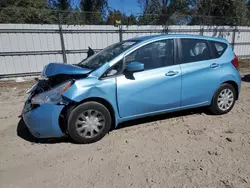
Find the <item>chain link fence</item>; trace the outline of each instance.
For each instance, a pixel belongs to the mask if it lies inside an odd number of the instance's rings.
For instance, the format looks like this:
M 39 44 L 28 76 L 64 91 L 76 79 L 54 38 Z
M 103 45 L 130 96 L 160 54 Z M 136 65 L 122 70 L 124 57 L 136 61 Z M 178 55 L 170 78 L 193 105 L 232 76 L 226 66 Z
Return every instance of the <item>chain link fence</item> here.
M 15 22 L 18 24 L 5 24 L 15 21 L 13 20 L 3 19 L 2 15 L 0 10 L 0 78 L 33 75 L 37 75 L 42 70 L 43 66 L 50 62 L 57 62 L 74 64 L 79 62 L 86 57 L 88 47 L 93 48 L 96 52 L 113 43 L 135 37 L 148 35 L 180 33 L 185 34 L 195 34 L 208 36 L 221 37 L 227 39 L 232 45 L 237 55 L 241 58 L 250 58 L 250 27 L 235 25 L 232 18 L 223 18 L 207 16 L 203 16 L 175 13 L 170 16 L 167 14 L 143 14 L 125 15 L 118 12 L 112 12 L 105 16 L 100 13 L 73 11 L 49 11 L 49 14 L 41 10 L 40 14 L 36 14 L 32 17 L 25 18 L 25 11 L 20 14 L 24 16 Z M 218 23 L 229 23 L 224 25 Z
M 11 6 L 9 7 L 0 7 L 0 23 L 25 24 L 55 24 L 78 25 L 114 25 L 118 21 L 124 25 L 210 25 L 245 26 L 250 25 L 250 20 L 246 17 L 239 16 L 211 16 L 209 11 L 207 14 L 205 9 L 203 13 L 201 13 L 191 9 L 189 11 L 185 10 L 179 10 L 178 8 L 174 8 L 174 11 L 170 10 L 162 11 L 166 13 L 149 14 L 151 13 L 135 13 L 128 15 L 116 10 L 111 10 L 104 12 L 94 12 L 82 11 L 78 9 L 71 9 L 63 11 L 47 7 L 42 8 L 38 9 L 34 8 L 28 8 Z M 182 7 L 186 5 L 178 5 Z

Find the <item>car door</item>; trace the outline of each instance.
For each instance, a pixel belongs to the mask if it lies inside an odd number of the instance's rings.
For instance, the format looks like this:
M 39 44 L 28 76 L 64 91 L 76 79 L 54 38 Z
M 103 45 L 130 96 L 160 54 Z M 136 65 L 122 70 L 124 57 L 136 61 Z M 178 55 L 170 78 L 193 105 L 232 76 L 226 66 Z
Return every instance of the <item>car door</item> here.
M 163 111 L 180 107 L 181 91 L 181 72 L 180 65 L 174 65 L 174 41 L 175 40 L 171 39 L 153 42 L 143 46 L 125 56 L 125 61 L 126 65 L 132 62 L 136 61 L 144 63 L 144 70 L 140 72 L 129 73 L 125 71 L 123 74 L 117 77 L 117 99 L 119 112 L 121 117 L 125 117 L 138 116 L 145 114 L 153 113 L 159 111 Z
M 222 71 L 220 64 L 219 59 L 213 58 L 213 54 L 211 53 L 212 49 L 209 41 L 200 39 L 180 39 L 180 45 L 182 46 L 181 51 L 182 56 L 181 60 L 182 80 L 181 105 L 182 107 L 189 106 L 196 106 L 209 104 L 214 93 L 220 82 L 220 78 Z

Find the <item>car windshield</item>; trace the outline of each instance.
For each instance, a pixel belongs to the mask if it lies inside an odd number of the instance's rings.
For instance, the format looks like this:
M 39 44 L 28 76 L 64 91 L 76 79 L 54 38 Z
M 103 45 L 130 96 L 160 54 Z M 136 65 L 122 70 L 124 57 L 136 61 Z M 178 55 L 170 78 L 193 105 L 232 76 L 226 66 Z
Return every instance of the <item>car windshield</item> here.
M 90 57 L 81 61 L 78 65 L 81 67 L 85 67 L 91 69 L 96 69 L 101 66 L 105 63 L 111 60 L 126 50 L 134 45 L 140 41 L 132 40 L 128 40 L 130 41 L 125 41 L 113 44 L 114 45 L 109 46 L 106 48 L 97 53 Z

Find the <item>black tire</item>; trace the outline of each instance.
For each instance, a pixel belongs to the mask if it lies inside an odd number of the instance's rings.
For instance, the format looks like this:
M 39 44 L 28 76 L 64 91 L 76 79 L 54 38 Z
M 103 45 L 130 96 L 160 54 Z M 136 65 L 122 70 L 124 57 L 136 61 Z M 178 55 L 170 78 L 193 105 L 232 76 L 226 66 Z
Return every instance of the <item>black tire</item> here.
M 68 121 L 68 132 L 70 137 L 77 143 L 82 144 L 86 144 L 96 142 L 100 140 L 109 132 L 111 125 L 111 117 L 110 113 L 107 108 L 103 105 L 97 102 L 95 102 L 89 101 L 91 102 L 86 102 L 82 104 L 81 104 L 72 110 L 69 116 Z M 104 116 L 105 120 L 104 126 L 100 132 L 99 133 L 99 134 L 94 137 L 90 138 L 87 138 L 80 135 L 80 133 L 78 133 L 77 128 L 76 122 L 81 114 L 86 111 L 88 111 L 89 110 L 96 110 L 101 113 Z
M 236 98 L 236 92 L 234 87 L 230 84 L 224 83 L 226 84 L 223 84 L 218 88 L 214 94 L 211 104 L 209 107 L 210 112 L 214 113 L 212 114 L 220 115 L 228 113 L 234 106 Z M 223 90 L 226 90 L 224 89 L 228 89 L 232 91 L 233 95 L 233 99 L 232 104 L 229 105 L 231 105 L 228 109 L 224 110 L 220 109 L 217 100 L 218 102 L 218 98 L 220 94 Z

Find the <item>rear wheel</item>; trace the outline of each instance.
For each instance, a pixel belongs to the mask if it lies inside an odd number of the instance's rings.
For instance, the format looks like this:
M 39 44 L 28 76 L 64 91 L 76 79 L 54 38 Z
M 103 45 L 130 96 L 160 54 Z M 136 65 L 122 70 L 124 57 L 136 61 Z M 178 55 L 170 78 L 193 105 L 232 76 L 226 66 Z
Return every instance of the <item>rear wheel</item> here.
M 111 116 L 107 108 L 103 105 L 97 102 L 87 102 L 78 106 L 74 109 L 72 111 L 70 114 L 68 121 L 68 131 L 70 136 L 75 142 L 80 143 L 82 144 L 95 142 L 103 138 L 108 132 L 110 128 L 111 124 Z
M 209 109 L 210 109 L 211 112 L 215 114 L 225 114 L 229 112 L 233 107 L 235 103 L 236 97 L 236 92 L 233 86 L 229 84 L 225 83 L 226 84 L 223 84 L 218 88 L 213 97 L 213 99 Z

